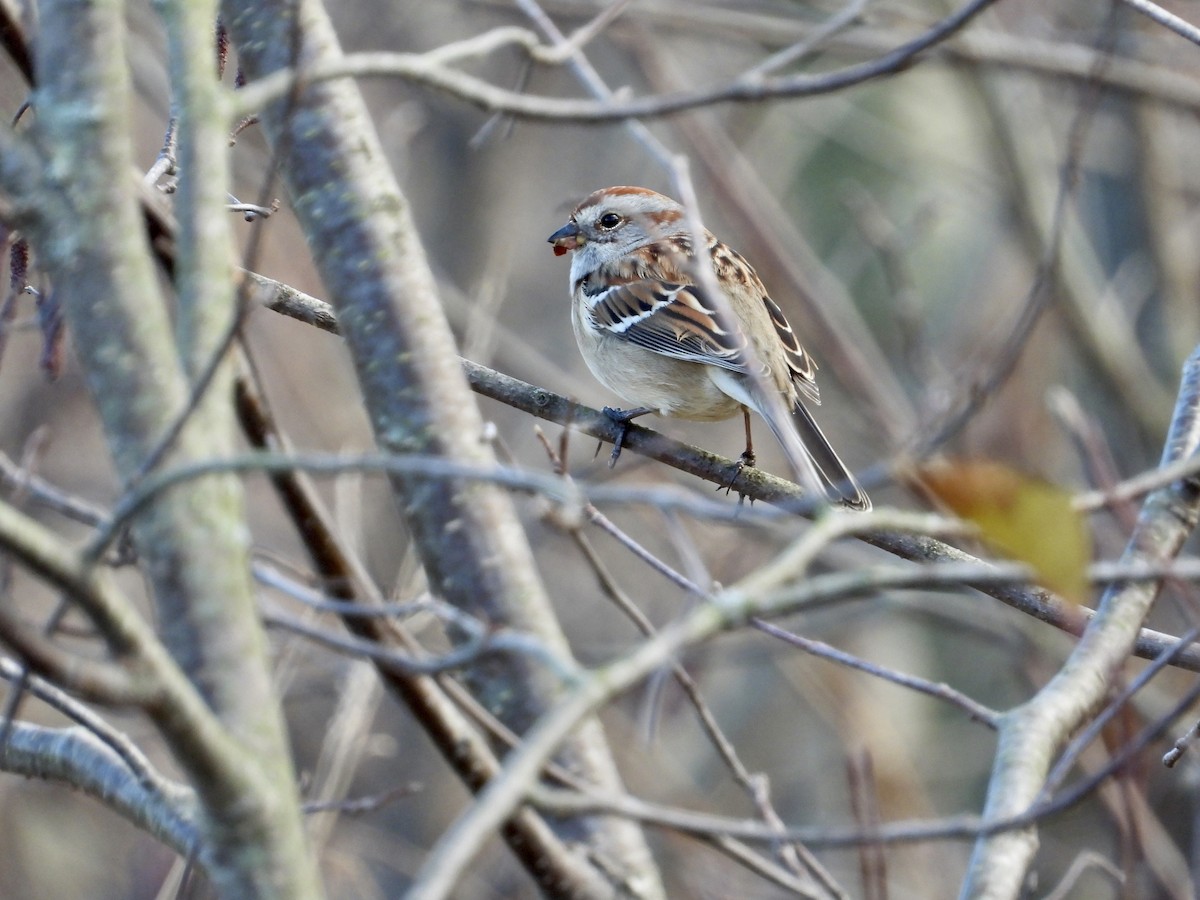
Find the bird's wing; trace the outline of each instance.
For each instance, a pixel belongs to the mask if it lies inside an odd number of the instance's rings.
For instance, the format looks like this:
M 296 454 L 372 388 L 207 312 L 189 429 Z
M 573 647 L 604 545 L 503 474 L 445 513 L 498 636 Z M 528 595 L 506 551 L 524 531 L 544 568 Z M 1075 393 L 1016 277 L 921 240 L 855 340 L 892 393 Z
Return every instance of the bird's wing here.
M 595 329 L 665 356 L 712 365 L 738 372 L 747 371 L 746 338 L 729 314 L 710 301 L 698 286 L 650 280 L 638 280 L 610 287 L 588 298 L 586 313 Z
M 754 269 L 738 252 L 710 237 L 709 246 L 714 271 L 718 281 L 735 285 L 747 304 L 761 303 L 779 341 L 790 378 L 802 396 L 815 403 L 820 404 L 819 392 L 816 382 L 817 367 L 813 359 L 802 346 L 781 308 L 769 295 Z
M 784 351 L 784 355 L 793 381 L 800 393 L 816 404 L 820 403 L 819 390 L 816 381 L 817 367 L 814 360 L 801 345 L 779 305 L 764 293 L 762 298 Z

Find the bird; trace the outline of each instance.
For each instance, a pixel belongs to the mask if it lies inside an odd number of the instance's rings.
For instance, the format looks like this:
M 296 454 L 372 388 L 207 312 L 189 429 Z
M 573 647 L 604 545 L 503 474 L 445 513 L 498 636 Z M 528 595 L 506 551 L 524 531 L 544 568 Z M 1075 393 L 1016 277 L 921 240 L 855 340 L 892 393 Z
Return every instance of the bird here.
M 595 190 L 577 205 L 566 223 L 547 238 L 556 256 L 572 253 L 570 272 L 573 330 L 582 356 L 594 377 L 634 408 L 604 410 L 624 428 L 634 417 L 648 413 L 696 421 L 719 421 L 743 413 L 747 445 L 738 466 L 755 465 L 749 411 L 763 418 L 780 444 L 801 485 L 829 503 L 865 512 L 872 502 L 829 443 L 807 406 L 820 404 L 815 362 L 802 346 L 784 314 L 746 258 L 706 230 L 695 235 L 683 204 L 647 188 L 621 185 Z M 693 237 L 703 239 L 705 255 L 697 260 Z M 620 453 L 622 431 L 615 442 L 612 463 Z

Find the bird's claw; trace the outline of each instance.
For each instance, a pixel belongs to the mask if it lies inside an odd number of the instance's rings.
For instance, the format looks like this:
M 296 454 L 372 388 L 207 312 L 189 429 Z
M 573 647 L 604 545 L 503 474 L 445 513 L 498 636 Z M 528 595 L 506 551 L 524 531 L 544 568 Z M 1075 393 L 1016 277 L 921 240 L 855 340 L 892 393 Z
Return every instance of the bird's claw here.
M 644 414 L 648 410 L 640 408 L 625 410 L 605 406 L 602 411 L 618 426 L 609 461 L 609 468 L 614 468 L 622 452 L 630 423 L 636 417 Z M 596 455 L 598 455 L 603 442 L 599 442 L 597 448 Z
M 746 449 L 739 457 L 735 464 L 733 473 L 728 482 L 723 485 L 718 485 L 717 491 L 724 490 L 727 495 L 731 492 L 741 473 L 747 467 L 755 467 L 756 463 L 756 457 L 752 449 Z M 747 495 L 739 491 L 739 506 L 744 503 Z M 753 497 L 750 502 L 753 503 Z

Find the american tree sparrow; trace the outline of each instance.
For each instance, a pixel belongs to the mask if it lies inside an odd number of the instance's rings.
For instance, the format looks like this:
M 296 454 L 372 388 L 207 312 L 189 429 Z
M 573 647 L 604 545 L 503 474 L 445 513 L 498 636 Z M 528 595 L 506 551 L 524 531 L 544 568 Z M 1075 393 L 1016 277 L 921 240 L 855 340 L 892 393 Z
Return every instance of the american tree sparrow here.
M 558 256 L 574 250 L 570 273 L 573 327 L 581 353 L 595 377 L 636 409 L 607 411 L 622 424 L 646 412 L 692 420 L 717 421 L 743 412 L 747 446 L 742 463 L 753 465 L 749 410 L 754 410 L 768 423 L 805 488 L 823 491 L 829 501 L 860 510 L 870 509 L 870 501 L 828 442 L 804 403 L 820 404 L 815 377 L 816 366 L 797 339 L 779 306 L 769 296 L 754 270 L 742 256 L 706 231 L 704 236 L 712 273 L 699 272 L 685 208 L 664 195 L 640 187 L 616 186 L 594 192 L 577 206 L 567 223 L 548 238 Z M 714 299 L 704 285 L 715 286 L 725 297 Z

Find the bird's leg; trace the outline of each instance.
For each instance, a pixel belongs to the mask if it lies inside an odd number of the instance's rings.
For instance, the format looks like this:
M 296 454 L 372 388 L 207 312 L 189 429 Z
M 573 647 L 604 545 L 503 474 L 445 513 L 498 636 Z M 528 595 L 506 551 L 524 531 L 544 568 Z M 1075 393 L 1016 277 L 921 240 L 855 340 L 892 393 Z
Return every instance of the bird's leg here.
M 753 468 L 756 463 L 756 457 L 753 448 L 750 413 L 748 408 L 742 407 L 744 422 L 746 445 L 744 450 L 740 457 L 739 472 L 741 468 L 748 466 Z
M 639 407 L 627 410 L 605 406 L 602 411 L 619 427 L 614 441 L 609 463 L 610 468 L 614 467 L 622 451 L 629 424 L 635 418 L 654 411 L 651 407 Z M 603 442 L 599 442 L 596 450 L 597 456 Z
M 750 413 L 746 407 L 742 407 L 745 431 L 746 446 L 738 460 L 732 477 L 724 487 L 726 494 L 730 492 L 737 480 L 738 476 L 745 467 L 754 467 L 756 463 L 756 457 L 753 449 L 751 428 Z M 743 500 L 745 495 L 740 495 Z

